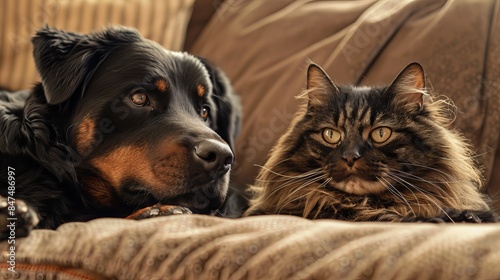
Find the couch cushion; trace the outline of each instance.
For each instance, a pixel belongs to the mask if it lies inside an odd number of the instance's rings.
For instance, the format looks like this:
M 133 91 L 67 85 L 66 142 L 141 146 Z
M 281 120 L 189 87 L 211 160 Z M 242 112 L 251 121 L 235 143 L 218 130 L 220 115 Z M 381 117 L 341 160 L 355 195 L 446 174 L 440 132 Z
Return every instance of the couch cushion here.
M 111 24 L 124 25 L 135 27 L 146 37 L 162 44 L 165 48 L 173 50 L 181 50 L 183 46 L 187 25 L 189 21 L 194 0 L 177 0 L 173 1 L 153 0 L 141 0 L 121 1 L 105 0 L 101 1 L 85 0 L 64 1 L 58 0 L 25 0 L 21 1 L 6 1 L 0 10 L 0 80 L 0 88 L 15 90 L 31 87 L 38 79 L 37 73 L 32 56 L 31 37 L 37 29 L 46 24 L 61 29 L 85 33 L 97 30 Z
M 469 224 L 445 225 L 418 223 L 405 224 L 375 223 L 357 223 L 328 220 L 317 220 L 313 221 L 291 216 L 260 216 L 237 219 L 227 219 L 197 215 L 176 215 L 136 221 L 119 219 L 99 219 L 84 223 L 67 223 L 55 230 L 36 230 L 27 238 L 18 238 L 12 250 L 6 241 L 0 243 L 0 278 L 5 279 L 500 279 L 500 238 L 500 224 L 473 225 Z M 15 261 L 11 263 L 9 254 L 15 253 Z M 16 273 L 7 271 L 14 264 Z
M 496 18 L 495 1 L 395 0 L 339 1 L 295 1 L 289 0 L 273 1 L 258 0 L 254 1 L 232 1 L 220 7 L 191 50 L 196 54 L 209 58 L 227 72 L 243 102 L 244 126 L 237 142 L 236 159 L 233 182 L 242 187 L 252 182 L 259 168 L 254 165 L 263 165 L 270 148 L 283 132 L 300 103 L 293 98 L 305 88 L 305 71 L 308 60 L 312 60 L 325 68 L 335 82 L 371 85 L 388 83 L 404 66 L 413 61 L 420 61 L 426 70 L 429 84 L 438 95 L 446 95 L 453 99 L 459 108 L 455 124 L 471 140 L 479 155 L 478 159 L 485 167 L 485 178 L 490 177 L 499 130 L 499 96 L 500 84 L 495 81 L 500 71 L 500 62 L 494 49 L 500 41 Z
M 55 230 L 36 230 L 27 238 L 17 238 L 13 251 L 7 241 L 0 242 L 0 275 L 8 279 L 142 279 L 416 279 L 499 279 L 500 224 L 472 225 L 468 224 L 442 225 L 418 223 L 406 224 L 374 223 L 355 223 L 327 220 L 317 220 L 313 221 L 291 216 L 257 216 L 233 220 L 199 215 L 175 215 L 137 221 L 118 219 L 98 219 L 85 223 L 67 223 Z M 15 262 L 9 263 L 10 255 L 15 252 Z M 7 270 L 15 264 L 15 274 Z
M 193 44 L 195 43 L 198 37 L 201 33 L 210 19 L 217 9 L 222 3 L 222 0 L 217 1 L 211 0 L 195 0 L 193 7 L 192 14 L 188 25 L 185 38 L 184 48 L 187 50 L 191 49 Z

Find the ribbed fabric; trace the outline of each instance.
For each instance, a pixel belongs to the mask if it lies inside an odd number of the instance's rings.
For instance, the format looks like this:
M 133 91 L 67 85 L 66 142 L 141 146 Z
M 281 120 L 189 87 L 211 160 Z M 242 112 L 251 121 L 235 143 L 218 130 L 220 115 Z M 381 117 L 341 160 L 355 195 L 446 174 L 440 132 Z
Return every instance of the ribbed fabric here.
M 98 219 L 83 223 L 67 223 L 55 230 L 34 230 L 28 238 L 17 238 L 15 245 L 15 273 L 8 271 L 11 248 L 7 241 L 0 242 L 0 279 L 145 279 L 170 280 L 191 279 L 195 280 L 224 279 L 357 279 L 399 279 L 459 279 L 500 279 L 500 224 L 451 224 L 443 225 L 420 223 L 358 223 L 329 220 L 308 220 L 290 216 L 257 216 L 238 219 L 229 219 L 198 215 L 173 215 L 137 221 L 122 219 Z
M 100 29 L 109 25 L 122 25 L 137 28 L 143 36 L 159 43 L 169 50 L 181 50 L 183 46 L 187 27 L 190 17 L 194 0 L 54 0 L 0 0 L 0 88 L 15 90 L 31 87 L 33 83 L 39 80 L 32 56 L 32 47 L 30 39 L 36 30 L 46 24 L 50 26 L 65 30 L 86 33 Z

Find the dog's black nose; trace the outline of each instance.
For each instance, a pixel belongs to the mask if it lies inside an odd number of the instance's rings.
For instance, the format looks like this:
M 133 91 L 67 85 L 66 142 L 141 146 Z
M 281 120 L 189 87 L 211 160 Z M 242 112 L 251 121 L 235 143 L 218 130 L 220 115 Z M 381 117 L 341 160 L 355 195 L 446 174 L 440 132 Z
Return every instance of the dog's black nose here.
M 228 145 L 222 143 L 215 140 L 208 139 L 201 142 L 195 146 L 195 160 L 199 162 L 207 172 L 215 172 L 215 176 L 221 176 L 228 172 L 233 161 L 234 157 L 232 152 Z

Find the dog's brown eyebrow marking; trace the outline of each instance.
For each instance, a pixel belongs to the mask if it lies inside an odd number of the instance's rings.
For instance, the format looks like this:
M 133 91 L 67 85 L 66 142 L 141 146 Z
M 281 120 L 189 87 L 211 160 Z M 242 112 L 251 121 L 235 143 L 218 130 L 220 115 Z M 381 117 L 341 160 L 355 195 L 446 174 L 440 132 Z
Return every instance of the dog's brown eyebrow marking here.
M 162 79 L 157 79 L 159 80 L 156 80 L 155 84 L 157 89 L 161 92 L 163 92 L 163 93 L 167 91 L 168 85 L 166 80 Z
M 203 97 L 203 96 L 205 93 L 205 87 L 203 85 L 199 84 L 197 87 L 197 92 L 199 97 Z

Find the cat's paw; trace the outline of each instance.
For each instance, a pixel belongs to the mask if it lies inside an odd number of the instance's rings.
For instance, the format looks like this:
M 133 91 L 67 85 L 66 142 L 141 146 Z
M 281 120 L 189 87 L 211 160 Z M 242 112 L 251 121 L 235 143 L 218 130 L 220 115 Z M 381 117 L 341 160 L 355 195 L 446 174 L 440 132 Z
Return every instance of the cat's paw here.
M 162 205 L 158 204 L 153 206 L 147 207 L 139 210 L 126 217 L 128 219 L 133 219 L 137 220 L 151 218 L 161 216 L 175 215 L 182 214 L 192 214 L 191 210 L 185 207 L 168 205 Z
M 440 216 L 429 220 L 428 222 L 449 223 L 486 223 L 497 222 L 499 221 L 498 217 L 494 212 L 486 210 L 465 210 L 449 209 L 444 213 L 440 215 Z
M 461 211 L 458 217 L 452 217 L 454 222 L 473 223 L 488 223 L 495 222 L 499 221 L 497 215 L 491 211 L 487 211 L 483 210 L 482 211 L 476 210 L 463 210 L 465 211 Z
M 38 224 L 39 220 L 35 211 L 31 208 L 23 201 L 19 199 L 13 200 L 6 197 L 0 196 L 0 240 L 3 240 L 11 238 L 24 237 L 28 235 L 31 230 Z

